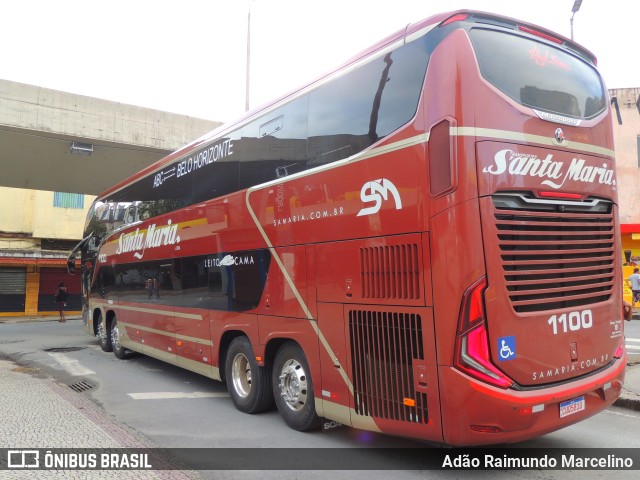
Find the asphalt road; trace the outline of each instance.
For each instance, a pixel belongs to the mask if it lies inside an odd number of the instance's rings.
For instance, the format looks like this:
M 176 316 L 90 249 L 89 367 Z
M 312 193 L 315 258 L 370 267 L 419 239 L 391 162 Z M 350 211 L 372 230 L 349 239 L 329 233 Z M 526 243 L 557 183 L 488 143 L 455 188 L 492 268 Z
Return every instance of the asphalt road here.
M 235 410 L 223 384 L 144 356 L 123 360 L 102 351 L 95 340 L 82 332 L 80 320 L 72 320 L 62 324 L 55 322 L 0 323 L 0 353 L 24 365 L 37 368 L 43 373 L 70 387 L 82 384 L 85 388 L 77 395 L 85 395 L 98 405 L 116 422 L 127 425 L 159 447 L 170 448 L 236 447 L 253 448 L 276 447 L 290 450 L 293 457 L 297 447 L 320 448 L 392 447 L 419 448 L 426 444 L 343 427 L 326 432 L 301 433 L 289 429 L 274 410 L 259 415 L 247 415 Z M 546 448 L 640 448 L 640 414 L 615 407 L 583 422 L 551 434 L 517 445 L 523 447 Z M 360 479 L 393 478 L 458 478 L 461 473 L 433 471 L 342 471 L 338 474 L 330 471 L 293 471 L 284 463 L 282 471 L 206 471 L 201 474 L 207 478 L 347 478 Z M 585 471 L 579 472 L 556 471 L 486 472 L 473 472 L 473 478 L 511 478 L 515 476 L 523 478 L 599 478 L 604 472 Z M 632 472 L 616 472 L 616 478 L 635 478 Z M 327 466 L 331 466 L 331 455 L 326 455 Z M 627 329 L 628 335 L 640 336 Z M 366 462 L 366 457 L 358 460 Z

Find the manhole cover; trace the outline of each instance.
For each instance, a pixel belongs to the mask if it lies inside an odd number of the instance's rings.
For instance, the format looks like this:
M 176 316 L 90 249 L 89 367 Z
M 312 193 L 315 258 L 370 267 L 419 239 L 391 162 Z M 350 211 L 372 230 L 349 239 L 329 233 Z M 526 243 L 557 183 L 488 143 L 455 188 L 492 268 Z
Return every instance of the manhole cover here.
M 82 392 L 89 390 L 93 388 L 93 385 L 85 381 L 84 381 L 70 385 L 70 388 L 75 391 L 79 393 Z
M 79 347 L 75 346 L 77 347 L 56 347 L 44 349 L 45 353 L 46 352 L 65 353 L 77 351 L 87 348 L 85 347 Z

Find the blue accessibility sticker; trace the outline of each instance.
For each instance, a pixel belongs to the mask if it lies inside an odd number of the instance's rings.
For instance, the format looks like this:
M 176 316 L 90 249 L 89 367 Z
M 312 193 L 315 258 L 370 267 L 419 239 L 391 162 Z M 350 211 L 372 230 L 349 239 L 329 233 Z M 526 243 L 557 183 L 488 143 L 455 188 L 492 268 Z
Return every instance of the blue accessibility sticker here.
M 510 360 L 516 358 L 516 341 L 515 336 L 508 336 L 504 337 L 498 337 L 498 357 L 499 361 L 505 361 Z

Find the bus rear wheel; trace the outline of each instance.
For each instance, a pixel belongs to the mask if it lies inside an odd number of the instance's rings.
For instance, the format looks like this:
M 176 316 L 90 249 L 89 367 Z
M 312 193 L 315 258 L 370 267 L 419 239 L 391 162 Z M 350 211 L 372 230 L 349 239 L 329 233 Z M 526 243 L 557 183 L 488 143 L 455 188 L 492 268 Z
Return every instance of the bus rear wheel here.
M 101 349 L 106 352 L 112 352 L 112 345 L 110 332 L 107 329 L 103 321 L 102 313 L 99 313 L 96 322 L 96 328 L 95 330 Z
M 239 411 L 251 414 L 261 412 L 270 408 L 274 402 L 270 386 L 270 372 L 268 368 L 258 366 L 251 344 L 247 337 L 241 336 L 235 338 L 231 343 L 227 352 L 225 363 L 225 373 L 227 388 L 234 404 Z
M 110 323 L 110 335 L 113 352 L 116 357 L 120 359 L 126 359 L 128 351 L 123 347 L 120 341 L 120 330 L 118 324 L 117 319 L 114 315 Z
M 299 345 L 290 342 L 285 344 L 278 350 L 274 362 L 272 380 L 273 390 L 276 406 L 281 416 L 290 428 L 300 431 L 309 431 L 321 427 L 321 420 L 318 416 L 315 409 L 314 390 L 309 367 L 305 355 Z

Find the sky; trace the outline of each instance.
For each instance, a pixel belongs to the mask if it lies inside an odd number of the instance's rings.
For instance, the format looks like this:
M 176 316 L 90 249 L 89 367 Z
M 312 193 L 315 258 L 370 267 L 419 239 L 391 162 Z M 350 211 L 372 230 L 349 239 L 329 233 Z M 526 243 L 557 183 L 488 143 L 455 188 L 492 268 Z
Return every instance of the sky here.
M 247 40 L 248 12 L 251 19 L 249 107 L 254 108 L 299 87 L 332 69 L 379 40 L 411 23 L 438 13 L 466 8 L 506 15 L 545 27 L 567 37 L 571 37 L 570 20 L 574 0 L 385 0 L 22 0 L 3 3 L 1 34 L 0 78 L 43 87 L 212 120 L 231 121 L 244 113 L 246 98 Z M 599 68 L 608 88 L 640 87 L 640 70 L 634 52 L 640 42 L 637 22 L 640 17 L 640 2 L 627 0 L 584 0 L 574 19 L 574 39 L 597 55 Z

